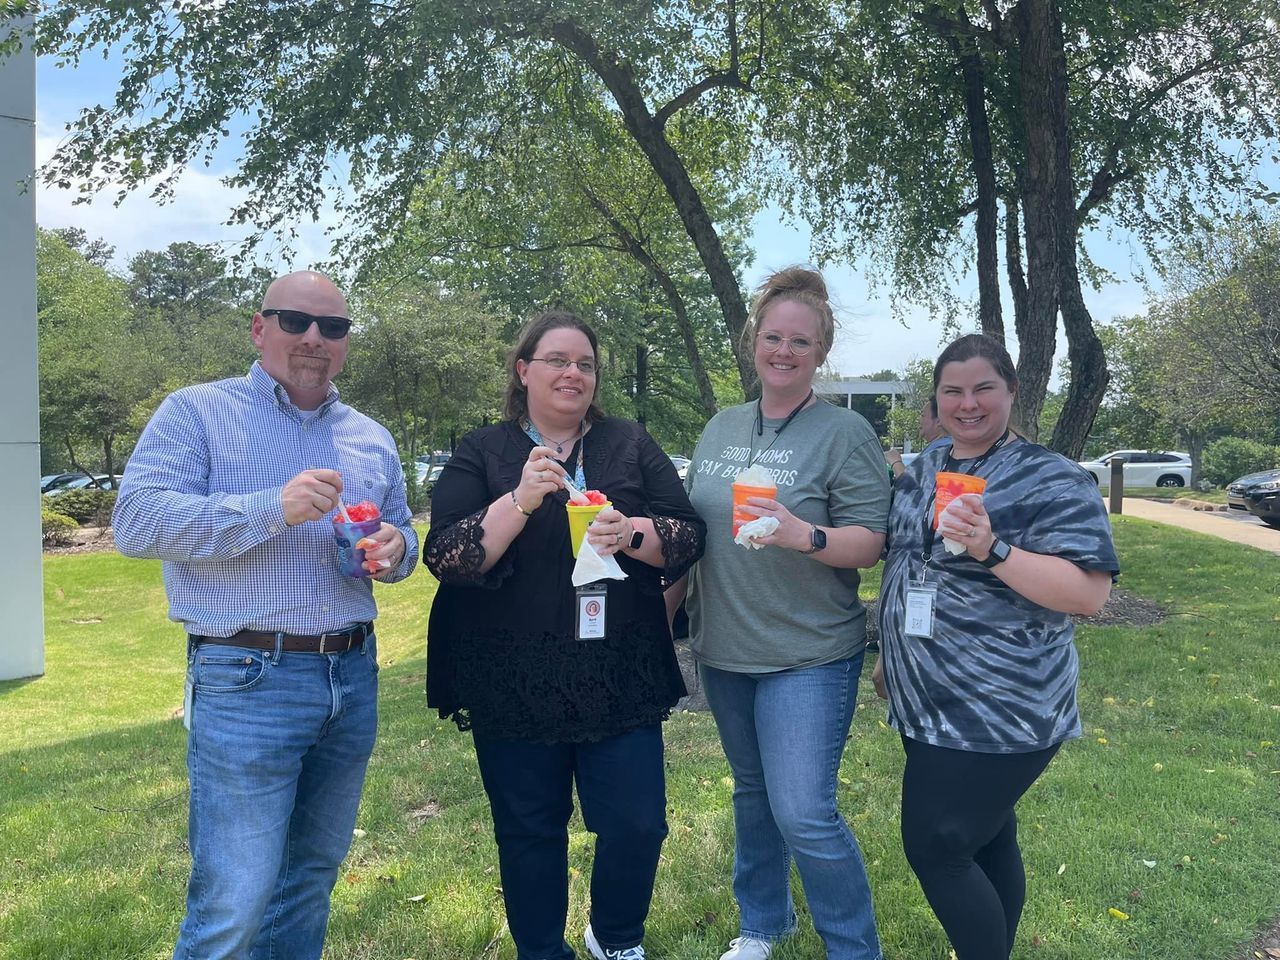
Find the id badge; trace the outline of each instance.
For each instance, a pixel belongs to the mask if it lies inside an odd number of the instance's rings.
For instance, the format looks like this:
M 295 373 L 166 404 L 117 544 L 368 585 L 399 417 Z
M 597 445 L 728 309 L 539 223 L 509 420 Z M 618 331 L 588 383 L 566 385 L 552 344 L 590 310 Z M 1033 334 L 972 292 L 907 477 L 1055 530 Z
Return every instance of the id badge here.
M 604 638 L 606 634 L 607 585 L 603 581 L 576 587 L 577 616 L 576 621 L 576 639 L 581 641 Z
M 932 639 L 934 630 L 934 616 L 936 607 L 937 585 L 926 581 L 910 581 L 906 593 L 904 633 L 909 636 Z

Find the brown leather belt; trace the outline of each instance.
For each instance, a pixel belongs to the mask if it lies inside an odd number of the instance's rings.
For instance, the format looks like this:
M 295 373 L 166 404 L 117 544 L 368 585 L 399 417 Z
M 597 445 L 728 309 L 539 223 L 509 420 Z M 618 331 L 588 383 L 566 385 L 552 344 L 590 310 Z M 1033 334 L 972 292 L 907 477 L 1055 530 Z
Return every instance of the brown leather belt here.
M 280 649 L 287 652 L 299 652 L 336 654 L 361 647 L 367 637 L 373 633 L 372 623 L 363 623 L 345 631 L 314 635 L 277 634 L 269 632 L 242 630 L 228 637 L 197 636 L 193 638 L 197 644 L 209 644 L 245 647 L 264 650 L 276 650 L 277 638 L 280 638 Z

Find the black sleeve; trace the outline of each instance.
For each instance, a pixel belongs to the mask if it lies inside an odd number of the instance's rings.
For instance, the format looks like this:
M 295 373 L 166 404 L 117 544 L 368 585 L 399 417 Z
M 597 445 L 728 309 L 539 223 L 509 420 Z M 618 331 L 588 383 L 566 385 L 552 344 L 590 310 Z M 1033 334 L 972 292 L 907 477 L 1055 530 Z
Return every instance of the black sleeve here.
M 513 567 L 510 558 L 506 553 L 484 574 L 478 573 L 487 556 L 481 542 L 483 535 L 482 522 L 496 495 L 490 480 L 485 449 L 477 431 L 464 437 L 441 473 L 432 491 L 431 504 L 431 524 L 424 553 L 424 562 L 441 583 L 496 588 L 510 575 Z
M 670 459 L 642 427 L 639 432 L 639 463 L 645 496 L 644 514 L 652 519 L 656 533 L 661 542 L 664 565 L 658 578 L 642 578 L 637 587 L 660 592 L 681 577 L 702 554 L 705 546 L 706 524 L 696 513 Z M 633 560 L 626 571 L 633 576 L 633 568 L 648 566 Z

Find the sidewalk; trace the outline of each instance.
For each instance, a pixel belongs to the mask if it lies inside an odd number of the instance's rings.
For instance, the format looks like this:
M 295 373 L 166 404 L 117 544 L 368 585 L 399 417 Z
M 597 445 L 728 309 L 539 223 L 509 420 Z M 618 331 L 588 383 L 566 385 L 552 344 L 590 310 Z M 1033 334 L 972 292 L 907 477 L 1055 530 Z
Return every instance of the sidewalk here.
M 1275 553 L 1280 554 L 1280 531 L 1264 526 L 1241 523 L 1227 518 L 1220 513 L 1210 512 L 1201 512 L 1143 499 L 1125 497 L 1123 501 L 1123 515 L 1162 523 L 1175 526 Z

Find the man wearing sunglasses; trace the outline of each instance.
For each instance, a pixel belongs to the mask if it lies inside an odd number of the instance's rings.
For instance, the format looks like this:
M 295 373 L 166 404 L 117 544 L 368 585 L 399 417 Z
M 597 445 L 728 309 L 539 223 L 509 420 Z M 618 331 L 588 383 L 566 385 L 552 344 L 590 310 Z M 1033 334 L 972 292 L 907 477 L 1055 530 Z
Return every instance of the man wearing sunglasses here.
M 184 723 L 187 727 L 192 869 L 175 957 L 183 960 L 264 957 L 319 960 L 326 929 L 331 891 L 351 841 L 365 772 L 376 734 L 377 663 L 371 578 L 392 583 L 410 575 L 418 555 L 397 448 L 387 429 L 343 403 L 332 383 L 346 359 L 350 324 L 345 297 L 320 273 L 299 272 L 274 280 L 252 320 L 251 337 L 261 356 L 246 376 L 180 389 L 161 403 L 129 459 L 113 516 L 117 546 L 128 556 L 161 558 L 171 617 L 188 633 Z M 371 500 L 384 521 L 365 547 L 366 562 L 378 568 L 366 578 L 346 577 L 339 571 L 332 522 L 341 497 L 348 504 Z

